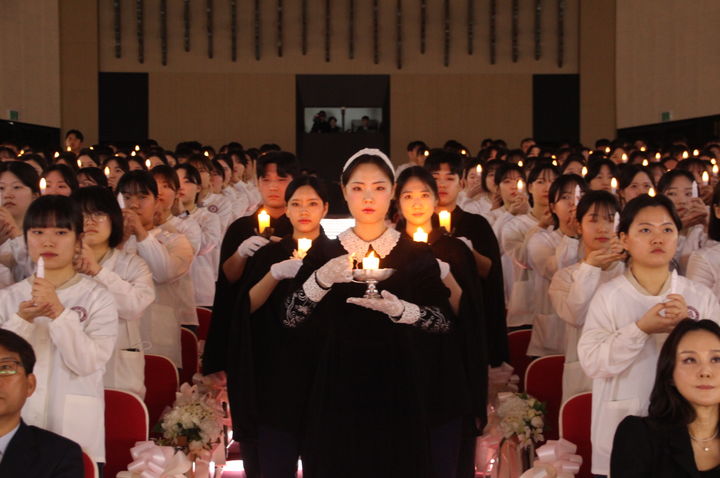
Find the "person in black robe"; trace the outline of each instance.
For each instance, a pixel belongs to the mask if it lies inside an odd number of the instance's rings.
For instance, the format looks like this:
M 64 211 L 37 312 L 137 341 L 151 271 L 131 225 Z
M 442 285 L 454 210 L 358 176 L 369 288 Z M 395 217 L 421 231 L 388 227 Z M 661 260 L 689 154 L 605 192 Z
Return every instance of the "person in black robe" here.
M 454 285 L 443 280 L 452 292 L 451 297 L 455 295 L 454 289 L 458 288 L 460 297 L 451 299 L 452 306 L 457 308 L 458 326 L 452 333 L 442 337 L 441 347 L 444 356 L 452 359 L 453 352 L 461 354 L 462 370 L 452 368 L 450 375 L 439 367 L 434 368 L 446 379 L 461 371 L 463 375 L 454 379 L 466 382 L 469 392 L 469 408 L 464 410 L 451 401 L 455 397 L 445 394 L 440 396 L 435 411 L 444 410 L 458 412 L 463 411 L 463 438 L 458 467 L 458 477 L 473 477 L 475 473 L 474 458 L 476 437 L 482 432 L 487 420 L 488 366 L 486 346 L 482 284 L 478 275 L 471 245 L 451 236 L 439 226 L 439 222 L 434 210 L 437 203 L 437 186 L 431 174 L 422 167 L 415 166 L 404 170 L 399 176 L 396 187 L 396 200 L 402 217 L 396 227 L 403 234 L 412 239 L 419 229 L 423 230 L 415 240 L 425 240 L 421 233 L 428 233 L 427 241 L 437 259 L 448 264 Z M 428 364 L 425 369 L 432 370 L 432 364 Z
M 448 334 L 456 324 L 450 307 L 448 289 L 443 285 L 437 260 L 427 245 L 411 241 L 386 225 L 385 219 L 392 197 L 393 169 L 389 160 L 381 151 L 365 149 L 348 159 L 343 172 L 344 195 L 357 224 L 323 247 L 312 247 L 294 281 L 297 288 L 288 298 L 285 325 L 292 328 L 312 327 L 319 336 L 318 364 L 309 400 L 303 446 L 303 474 L 308 478 L 351 477 L 454 477 L 455 469 L 445 461 L 447 456 L 457 456 L 461 433 L 461 422 L 455 419 L 441 427 L 432 427 L 433 398 L 426 385 L 428 371 L 422 368 L 433 358 L 424 355 L 433 350 L 418 341 L 418 334 Z M 379 259 L 379 267 L 395 269 L 394 274 L 377 284 L 383 298 L 362 298 L 368 285 L 352 281 L 353 261 L 359 265 L 371 254 Z
M 287 215 L 293 226 L 293 233 L 262 247 L 248 262 L 239 285 L 240 293 L 230 326 L 230 349 L 234 351 L 227 365 L 228 389 L 235 441 L 245 444 L 257 444 L 259 465 L 263 478 L 291 478 L 296 476 L 303 416 L 315 366 L 314 355 L 317 349 L 312 340 L 317 336 L 309 328 L 293 329 L 282 326 L 286 313 L 284 298 L 290 293 L 291 282 L 302 263 L 298 250 L 298 238 L 311 239 L 313 247 L 324 247 L 329 241 L 322 232 L 320 221 L 327 212 L 327 193 L 315 177 L 301 176 L 291 182 L 286 191 Z

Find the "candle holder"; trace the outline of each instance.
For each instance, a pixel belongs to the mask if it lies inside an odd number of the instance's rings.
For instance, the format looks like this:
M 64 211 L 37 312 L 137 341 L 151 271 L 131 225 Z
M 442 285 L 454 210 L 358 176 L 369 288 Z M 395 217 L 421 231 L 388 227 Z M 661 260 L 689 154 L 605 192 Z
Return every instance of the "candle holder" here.
M 267 226 L 261 234 L 256 227 L 254 230 L 255 234 L 263 237 L 269 240 L 271 236 L 273 236 L 275 231 L 273 227 Z
M 393 275 L 396 269 L 388 268 L 384 268 L 382 269 L 353 269 L 352 273 L 353 277 L 353 282 L 360 283 L 367 283 L 367 288 L 362 298 L 373 299 L 378 299 L 382 298 L 376 287 L 377 283 L 387 279 Z

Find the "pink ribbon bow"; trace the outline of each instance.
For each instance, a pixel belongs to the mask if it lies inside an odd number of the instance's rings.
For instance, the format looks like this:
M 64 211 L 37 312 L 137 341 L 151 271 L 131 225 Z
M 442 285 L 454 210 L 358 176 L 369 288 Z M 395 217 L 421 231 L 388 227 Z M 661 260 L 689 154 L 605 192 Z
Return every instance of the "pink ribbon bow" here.
M 522 474 L 520 478 L 573 478 L 579 471 L 583 460 L 581 456 L 575 454 L 577 450 L 577 446 L 568 440 L 561 439 L 559 440 L 548 440 L 546 444 L 536 450 L 538 458 L 534 463 L 533 467 Z
M 190 469 L 192 464 L 184 453 L 175 451 L 172 447 L 164 446 L 158 446 L 155 442 L 149 441 L 143 441 L 141 442 L 136 442 L 135 446 L 130 450 L 131 455 L 134 461 L 129 464 L 127 471 L 118 473 L 117 478 L 184 478 L 184 473 Z

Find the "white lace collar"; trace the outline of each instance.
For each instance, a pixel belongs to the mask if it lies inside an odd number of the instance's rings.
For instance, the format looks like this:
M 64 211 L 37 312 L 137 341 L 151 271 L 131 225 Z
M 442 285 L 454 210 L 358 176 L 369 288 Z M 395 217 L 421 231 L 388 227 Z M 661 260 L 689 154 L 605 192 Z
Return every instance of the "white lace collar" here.
M 398 231 L 389 226 L 384 233 L 379 237 L 371 242 L 367 242 L 358 237 L 354 232 L 352 228 L 346 230 L 337 236 L 345 250 L 350 254 L 355 254 L 356 258 L 361 258 L 366 256 L 371 245 L 373 249 L 381 258 L 386 257 L 396 245 L 401 235 Z

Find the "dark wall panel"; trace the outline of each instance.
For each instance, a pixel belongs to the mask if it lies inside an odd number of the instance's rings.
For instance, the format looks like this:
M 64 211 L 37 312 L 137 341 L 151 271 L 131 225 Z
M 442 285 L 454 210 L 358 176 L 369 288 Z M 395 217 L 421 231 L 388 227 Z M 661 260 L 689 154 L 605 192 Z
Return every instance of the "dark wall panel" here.
M 554 144 L 566 141 L 575 142 L 579 140 L 579 75 L 533 75 L 533 136 L 538 142 L 546 144 Z
M 99 73 L 99 136 L 101 142 L 112 142 L 122 144 L 127 144 L 146 140 L 148 136 L 148 73 Z

